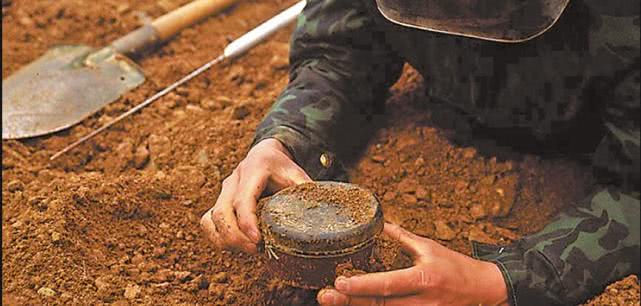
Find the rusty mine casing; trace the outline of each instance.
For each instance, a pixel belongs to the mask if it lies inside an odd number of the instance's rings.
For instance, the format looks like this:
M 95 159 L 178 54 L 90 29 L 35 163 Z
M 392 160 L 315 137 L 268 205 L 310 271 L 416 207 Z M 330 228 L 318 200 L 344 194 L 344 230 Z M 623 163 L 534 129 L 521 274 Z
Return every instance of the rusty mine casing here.
M 366 269 L 373 247 L 374 237 L 382 231 L 384 222 L 380 203 L 374 194 L 356 185 L 336 182 L 313 182 L 287 188 L 260 202 L 259 209 L 260 228 L 264 239 L 268 270 L 284 282 L 293 286 L 310 289 L 317 289 L 333 284 L 335 277 L 335 269 L 338 264 L 350 262 L 357 269 Z

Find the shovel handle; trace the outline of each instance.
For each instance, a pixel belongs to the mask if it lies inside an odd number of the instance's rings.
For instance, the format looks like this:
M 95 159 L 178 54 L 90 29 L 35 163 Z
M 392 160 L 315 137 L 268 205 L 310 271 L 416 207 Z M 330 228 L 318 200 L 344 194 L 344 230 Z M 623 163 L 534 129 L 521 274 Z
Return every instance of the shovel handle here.
M 172 36 L 181 30 L 210 15 L 221 11 L 235 3 L 237 0 L 195 0 L 154 20 L 151 24 L 156 30 L 160 40 L 164 40 Z
M 183 29 L 210 15 L 221 11 L 238 1 L 236 0 L 195 0 L 179 8 L 159 17 L 150 23 L 139 28 L 118 39 L 111 43 L 111 47 L 117 52 L 131 55 L 167 39 L 171 37 Z

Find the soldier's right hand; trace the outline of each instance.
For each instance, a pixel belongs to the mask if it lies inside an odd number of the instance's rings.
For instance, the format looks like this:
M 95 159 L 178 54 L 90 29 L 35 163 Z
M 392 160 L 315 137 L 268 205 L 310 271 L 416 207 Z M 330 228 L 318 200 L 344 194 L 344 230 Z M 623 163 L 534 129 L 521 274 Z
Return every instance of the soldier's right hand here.
M 311 180 L 304 170 L 295 163 L 288 151 L 280 141 L 271 138 L 263 140 L 254 146 L 231 174 L 222 182 L 222 189 L 215 205 L 202 216 L 200 223 L 208 239 L 221 249 L 240 250 L 251 253 L 255 253 L 257 243 L 261 240 L 256 213 L 257 201 L 264 190 L 275 192 L 284 188 L 306 182 Z

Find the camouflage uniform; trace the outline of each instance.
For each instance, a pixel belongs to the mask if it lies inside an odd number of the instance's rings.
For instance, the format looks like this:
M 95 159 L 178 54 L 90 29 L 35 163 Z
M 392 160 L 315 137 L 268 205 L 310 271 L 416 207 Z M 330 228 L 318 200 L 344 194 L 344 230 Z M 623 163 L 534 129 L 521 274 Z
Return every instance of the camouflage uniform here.
M 290 82 L 259 127 L 254 143 L 267 138 L 278 138 L 291 152 L 295 160 L 313 179 L 327 179 L 337 174 L 340 167 L 337 139 L 352 136 L 361 122 L 367 122 L 371 115 L 382 112 L 383 100 L 388 88 L 399 76 L 404 62 L 408 62 L 424 76 L 430 99 L 455 104 L 487 127 L 524 129 L 543 139 L 573 131 L 592 131 L 591 126 L 602 126 L 605 132 L 591 134 L 602 138 L 595 151 L 593 164 L 599 181 L 596 191 L 577 207 L 564 212 L 540 232 L 503 247 L 474 243 L 474 257 L 497 263 L 507 283 L 510 305 L 574 304 L 582 301 L 603 289 L 605 285 L 630 274 L 639 274 L 639 113 L 639 0 L 572 0 L 555 26 L 540 36 L 522 43 L 510 44 L 485 41 L 412 29 L 396 25 L 382 18 L 373 1 L 311 0 L 300 17 L 292 39 Z

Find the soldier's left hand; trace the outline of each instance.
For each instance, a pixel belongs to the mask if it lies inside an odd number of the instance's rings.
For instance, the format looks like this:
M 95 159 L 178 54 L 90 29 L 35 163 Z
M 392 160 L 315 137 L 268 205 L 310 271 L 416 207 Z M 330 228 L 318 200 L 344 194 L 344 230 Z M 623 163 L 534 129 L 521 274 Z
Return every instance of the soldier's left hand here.
M 385 224 L 384 230 L 386 234 L 400 242 L 404 250 L 410 254 L 414 261 L 414 266 L 406 269 L 385 272 L 365 274 L 351 277 L 338 277 L 335 282 L 335 289 L 323 289 L 318 293 L 317 300 L 322 306 L 333 305 L 383 305 L 387 306 L 404 305 L 507 305 L 507 289 L 502 275 L 496 264 L 478 260 L 451 250 L 432 240 L 415 235 L 394 224 Z

